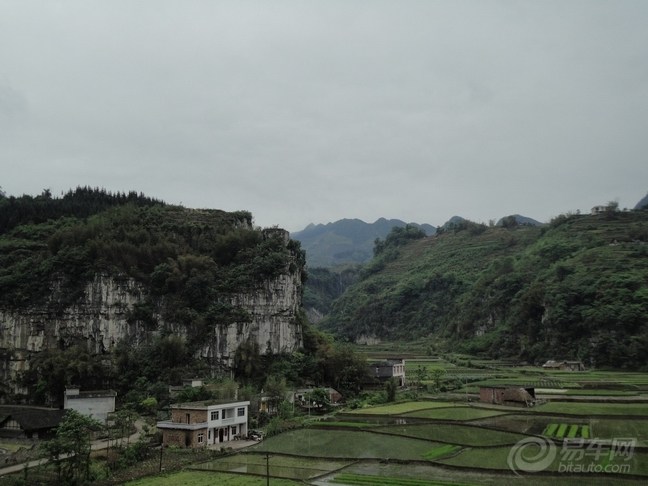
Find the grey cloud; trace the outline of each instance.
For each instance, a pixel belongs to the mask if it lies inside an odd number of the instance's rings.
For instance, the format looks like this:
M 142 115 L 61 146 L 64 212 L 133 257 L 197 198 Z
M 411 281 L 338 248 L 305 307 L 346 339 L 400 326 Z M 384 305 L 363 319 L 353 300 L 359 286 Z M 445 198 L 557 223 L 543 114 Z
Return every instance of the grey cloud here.
M 279 224 L 295 231 L 308 224 L 355 216 L 370 221 L 382 216 L 440 224 L 455 213 L 481 222 L 515 212 L 542 219 L 619 197 L 621 206 L 632 206 L 645 192 L 648 107 L 648 33 L 644 27 L 648 6 L 644 1 L 466 1 L 217 1 L 140 1 L 7 2 L 0 5 L 0 81 L 0 109 L 2 186 L 10 193 L 38 192 L 47 185 L 57 192 L 79 184 L 101 185 L 114 190 L 136 189 L 167 200 L 195 206 L 253 210 L 259 225 Z

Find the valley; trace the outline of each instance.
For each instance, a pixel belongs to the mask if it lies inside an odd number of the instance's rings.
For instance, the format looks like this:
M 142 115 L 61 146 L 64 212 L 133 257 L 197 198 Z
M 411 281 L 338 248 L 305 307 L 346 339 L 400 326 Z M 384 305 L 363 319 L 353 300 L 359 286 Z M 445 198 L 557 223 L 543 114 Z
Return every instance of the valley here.
M 225 458 L 192 465 L 176 478 L 188 478 L 196 484 L 209 475 L 225 484 L 263 484 L 268 473 L 272 484 L 351 485 L 447 485 L 518 484 L 522 479 L 541 485 L 570 485 L 585 481 L 593 485 L 616 484 L 644 484 L 648 477 L 648 373 L 605 371 L 560 372 L 461 355 L 433 357 L 413 353 L 407 361 L 407 375 L 422 377 L 399 392 L 395 402 L 373 405 L 354 403 L 333 413 L 304 420 L 301 427 L 266 439 L 257 445 Z M 479 400 L 478 388 L 495 384 L 517 386 L 544 386 L 551 383 L 552 389 L 536 388 L 537 403 L 531 407 L 514 407 L 484 403 Z M 373 357 L 385 356 L 384 351 L 362 346 L 363 351 Z M 443 370 L 441 383 L 434 383 L 433 370 Z M 542 462 L 535 457 L 540 452 L 551 457 L 550 461 Z M 577 403 L 565 399 L 571 395 L 581 398 Z M 141 480 L 130 485 L 158 484 Z M 538 463 L 539 470 L 523 469 Z M 440 393 L 438 384 L 447 390 Z

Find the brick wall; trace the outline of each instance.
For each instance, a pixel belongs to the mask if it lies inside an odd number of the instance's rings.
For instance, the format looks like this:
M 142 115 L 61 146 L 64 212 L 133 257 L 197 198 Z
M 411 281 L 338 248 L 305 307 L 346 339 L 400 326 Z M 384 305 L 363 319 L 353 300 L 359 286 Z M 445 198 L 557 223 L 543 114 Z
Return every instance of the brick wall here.
M 186 447 L 185 437 L 186 431 L 181 430 L 163 429 L 163 444 L 167 446 L 171 446 Z
M 172 409 L 172 421 L 178 423 L 201 423 L 207 422 L 207 410 L 176 409 Z M 187 422 L 187 414 L 189 414 L 190 420 Z
M 193 448 L 203 447 L 207 445 L 207 428 L 194 431 L 166 429 L 163 430 L 163 444 L 167 446 L 176 446 L 184 448 L 188 447 Z M 203 435 L 203 443 L 198 443 L 198 435 L 202 433 Z

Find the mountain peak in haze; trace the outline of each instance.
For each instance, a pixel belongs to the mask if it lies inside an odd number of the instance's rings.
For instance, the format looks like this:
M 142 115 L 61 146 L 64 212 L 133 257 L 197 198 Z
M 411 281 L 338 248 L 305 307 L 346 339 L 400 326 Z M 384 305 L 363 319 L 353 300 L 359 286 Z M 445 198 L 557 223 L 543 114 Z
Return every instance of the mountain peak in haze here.
M 645 195 L 636 205 L 634 208 L 635 209 L 643 209 L 648 207 L 648 194 Z
M 429 235 L 433 235 L 436 231 L 434 227 L 428 224 L 407 223 L 398 219 L 388 219 L 381 217 L 373 223 L 367 223 L 359 219 L 343 219 L 325 224 L 310 224 L 302 230 L 291 234 L 291 238 L 300 241 L 306 253 L 307 263 L 309 267 L 333 267 L 338 265 L 363 263 L 372 258 L 375 238 L 385 238 L 393 227 L 403 227 L 409 224 L 419 228 Z

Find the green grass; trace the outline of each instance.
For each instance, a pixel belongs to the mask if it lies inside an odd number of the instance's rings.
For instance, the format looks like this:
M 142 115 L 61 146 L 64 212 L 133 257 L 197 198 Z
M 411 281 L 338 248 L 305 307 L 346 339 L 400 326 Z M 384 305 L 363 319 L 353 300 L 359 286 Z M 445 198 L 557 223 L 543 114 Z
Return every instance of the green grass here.
M 428 460 L 433 460 L 438 459 L 442 457 L 450 455 L 455 453 L 461 449 L 461 447 L 456 445 L 447 444 L 445 445 L 436 447 L 423 454 L 423 457 Z
M 458 424 L 445 424 L 416 424 L 394 425 L 381 427 L 374 429 L 393 434 L 438 441 L 467 446 L 490 446 L 514 444 L 526 436 L 524 435 L 506 431 L 494 430 L 466 425 Z
M 591 403 L 549 402 L 531 409 L 536 413 L 558 413 L 566 415 L 580 415 L 587 416 L 598 415 L 643 416 L 648 417 L 648 403 Z
M 399 477 L 391 477 L 371 475 L 366 475 L 347 473 L 340 473 L 330 482 L 340 484 L 365 486 L 461 486 L 459 483 L 442 481 L 419 479 L 414 479 Z
M 275 454 L 269 460 L 270 465 L 274 465 L 282 467 L 300 467 L 327 470 L 335 470 L 349 465 L 348 461 L 338 461 L 329 459 L 309 458 L 288 456 Z M 206 463 L 199 464 L 194 467 L 201 468 L 206 464 L 228 462 L 233 463 L 253 465 L 266 465 L 266 453 L 245 452 Z
M 406 416 L 418 418 L 434 419 L 439 420 L 454 420 L 463 421 L 472 420 L 496 416 L 506 414 L 506 411 L 491 410 L 491 409 L 462 406 L 460 407 L 451 407 L 434 409 L 422 410 L 417 411 L 406 414 Z
M 567 438 L 575 438 L 577 435 L 578 431 L 580 427 L 579 425 L 571 425 L 567 433 Z
M 432 462 L 425 465 L 399 464 L 393 463 L 359 462 L 348 467 L 336 477 L 340 477 L 341 474 L 352 474 L 373 477 L 377 476 L 375 484 L 379 484 L 380 478 L 391 478 L 391 484 L 407 484 L 406 480 L 419 480 L 436 482 L 441 485 L 461 485 L 522 486 L 526 485 L 539 486 L 573 486 L 583 481 L 575 481 L 573 476 L 562 474 L 541 475 L 535 474 L 531 477 L 527 476 L 521 477 L 511 474 L 510 470 L 500 472 L 494 469 L 488 470 L 473 471 L 466 469 L 440 467 Z M 598 476 L 588 476 L 586 480 L 587 486 L 609 486 L 615 482 L 611 481 L 609 475 L 602 474 Z M 625 486 L 645 486 L 646 481 L 625 479 L 621 484 Z
M 369 427 L 375 427 L 379 425 L 375 423 L 359 422 L 343 421 L 319 421 L 311 424 L 310 427 L 334 427 L 353 428 L 357 428 L 359 429 Z
M 507 460 L 511 447 L 502 447 L 500 448 L 479 448 L 465 449 L 460 453 L 452 457 L 440 459 L 437 461 L 445 464 L 463 467 L 469 467 L 495 469 L 506 471 L 510 471 Z M 604 466 L 609 463 L 610 464 L 620 465 L 629 464 L 629 469 L 628 474 L 639 475 L 648 475 L 648 453 L 641 451 L 635 451 L 631 458 L 627 461 L 622 457 L 617 457 L 610 462 L 604 451 L 603 456 L 596 459 L 593 454 L 586 449 L 586 452 L 582 458 L 571 461 L 575 464 L 579 464 L 584 467 L 590 465 L 597 465 Z M 559 448 L 555 460 L 547 469 L 547 471 L 557 471 L 561 460 L 560 448 Z M 612 484 L 615 477 L 623 476 L 623 474 L 604 474 Z
M 612 397 L 617 396 L 635 396 L 640 393 L 637 391 L 618 390 L 596 389 L 569 389 L 564 392 L 565 395 L 580 396 L 608 396 Z
M 580 437 L 586 439 L 590 437 L 590 427 L 587 425 L 578 424 L 554 423 L 550 423 L 545 428 L 542 434 L 547 437 L 554 437 L 559 439 L 566 438 L 573 438 Z
M 622 418 L 614 419 L 595 419 L 591 420 L 592 427 L 590 431 L 593 437 L 604 439 L 611 439 L 621 437 L 633 437 L 637 439 L 639 444 L 644 446 L 648 446 L 648 420 L 626 420 Z
M 198 471 L 183 471 L 175 473 L 148 477 L 124 483 L 128 486 L 211 486 L 215 485 L 224 486 L 263 486 L 267 483 L 265 477 Z M 296 486 L 303 483 L 284 479 L 272 478 L 272 486 Z
M 565 435 L 569 426 L 570 425 L 566 424 L 562 423 L 563 424 L 560 424 L 556 432 L 555 437 L 559 438 L 563 438 Z
M 191 469 L 195 469 L 208 471 L 231 472 L 265 475 L 267 470 L 272 477 L 300 480 L 307 480 L 348 466 L 350 462 L 312 458 L 284 456 L 274 453 L 266 460 L 266 454 L 243 453 L 192 466 Z
M 545 429 L 543 433 L 543 435 L 550 437 L 553 437 L 555 434 L 559 424 L 555 423 L 550 423 Z
M 256 452 L 265 452 L 291 454 L 310 457 L 331 458 L 364 458 L 418 460 L 431 448 L 442 444 L 435 442 L 412 438 L 371 433 L 366 431 L 307 429 L 300 429 L 281 434 L 267 439 L 251 448 Z
M 21 449 L 26 448 L 28 447 L 23 444 L 10 443 L 4 442 L 0 442 L 0 449 L 4 449 L 11 453 L 19 451 Z
M 460 454 L 444 459 L 438 460 L 445 464 L 467 467 L 476 467 L 492 469 L 509 470 L 507 460 L 511 447 L 484 448 L 479 448 L 465 449 Z
M 406 402 L 387 405 L 383 405 L 359 409 L 348 412 L 350 414 L 360 414 L 383 415 L 398 415 L 414 411 L 421 410 L 448 407 L 453 405 L 448 402 L 414 401 L 413 402 Z

